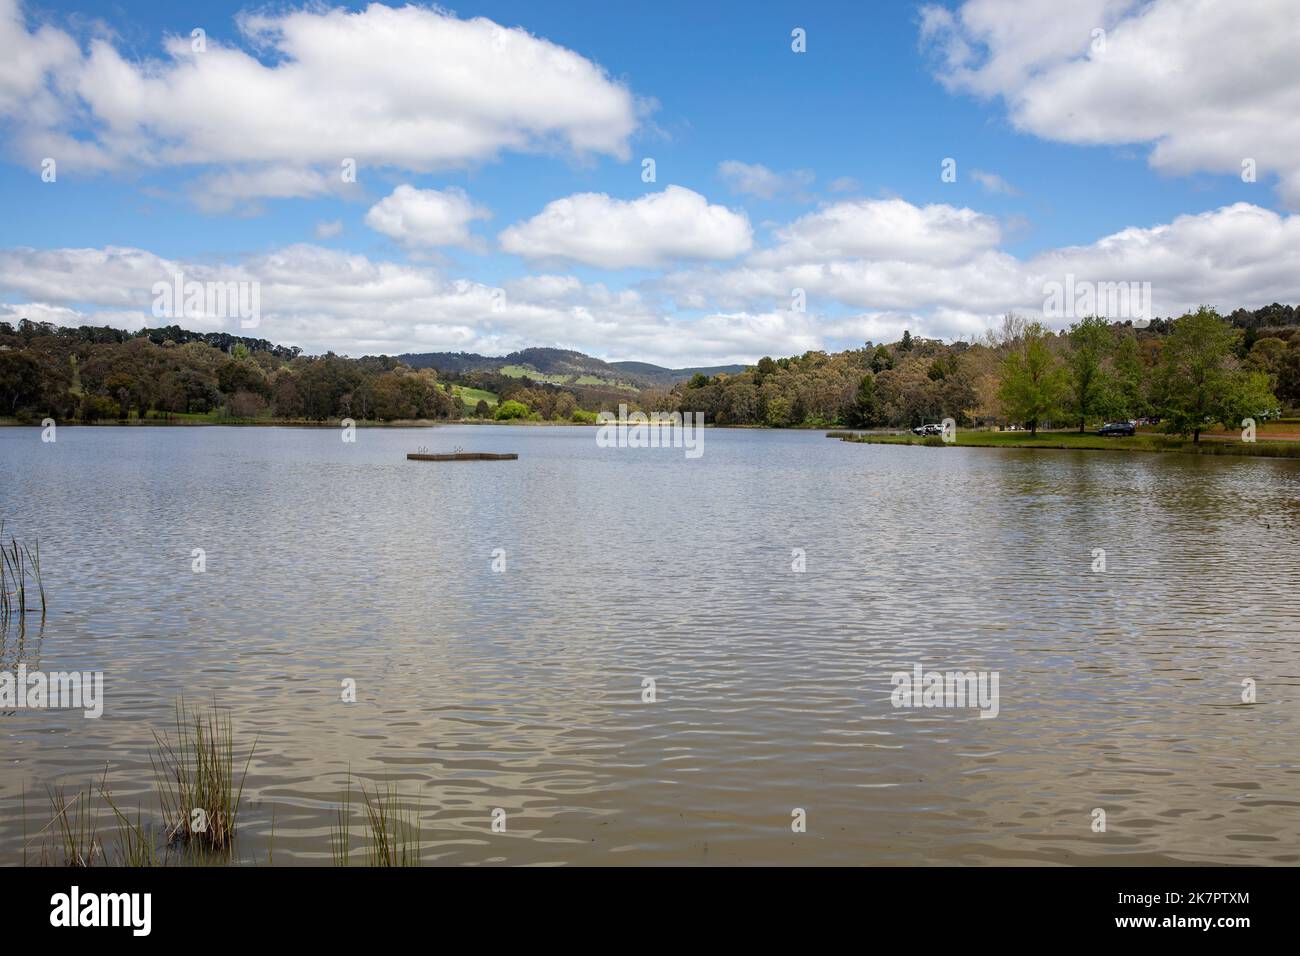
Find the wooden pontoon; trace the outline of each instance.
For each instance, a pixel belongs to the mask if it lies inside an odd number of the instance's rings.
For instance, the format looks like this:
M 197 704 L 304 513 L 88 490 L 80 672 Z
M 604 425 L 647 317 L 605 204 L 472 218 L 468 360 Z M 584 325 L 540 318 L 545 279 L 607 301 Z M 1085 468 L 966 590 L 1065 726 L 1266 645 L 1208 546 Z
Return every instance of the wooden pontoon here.
M 515 452 L 502 454 L 479 452 L 456 452 L 440 454 L 410 453 L 406 456 L 408 460 L 425 461 L 480 461 L 517 460 L 518 456 Z

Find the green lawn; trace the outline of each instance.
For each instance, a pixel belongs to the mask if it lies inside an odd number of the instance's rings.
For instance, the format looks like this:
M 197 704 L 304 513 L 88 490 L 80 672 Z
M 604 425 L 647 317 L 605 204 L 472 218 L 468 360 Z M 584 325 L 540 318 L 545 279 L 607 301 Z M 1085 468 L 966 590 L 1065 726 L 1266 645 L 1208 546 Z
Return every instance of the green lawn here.
M 520 378 L 526 377 L 534 381 L 560 385 L 574 385 L 603 386 L 635 391 L 635 387 L 628 383 L 586 374 L 580 376 L 568 375 L 545 374 L 529 366 L 515 365 L 506 365 L 499 369 L 500 373 L 509 377 Z
M 956 446 L 980 447 L 1161 452 L 1177 452 L 1201 454 L 1300 458 L 1300 442 L 1276 442 L 1264 441 L 1252 443 L 1203 438 L 1198 445 L 1190 440 L 1151 432 L 1141 432 L 1131 437 L 1102 437 L 1092 433 L 1080 434 L 1076 431 L 1040 432 L 1035 436 L 1019 431 L 1008 432 L 984 431 L 958 428 Z M 879 434 L 859 434 L 843 431 L 832 431 L 827 435 L 851 442 L 939 446 L 945 445 L 938 436 L 927 436 Z
M 514 365 L 506 365 L 499 369 L 499 373 L 516 379 L 526 377 L 534 381 L 555 384 L 567 384 L 573 376 L 563 375 L 544 374 L 528 366 Z
M 463 403 L 473 409 L 480 400 L 485 401 L 491 407 L 495 407 L 499 402 L 499 396 L 491 391 L 465 386 L 453 385 L 453 393 L 457 395 Z

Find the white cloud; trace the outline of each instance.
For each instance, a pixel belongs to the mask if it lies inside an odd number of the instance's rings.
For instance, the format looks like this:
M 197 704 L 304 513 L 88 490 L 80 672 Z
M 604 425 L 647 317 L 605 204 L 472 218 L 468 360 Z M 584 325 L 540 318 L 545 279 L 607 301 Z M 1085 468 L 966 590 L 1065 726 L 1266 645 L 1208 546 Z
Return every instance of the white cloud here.
M 343 231 L 343 224 L 341 220 L 333 220 L 331 221 L 322 221 L 317 224 L 314 231 L 316 238 L 322 240 L 333 238 L 339 236 Z
M 82 314 L 75 309 L 64 306 L 55 306 L 39 302 L 15 304 L 0 302 L 0 321 L 15 324 L 24 318 L 36 323 L 50 323 L 61 326 L 76 327 L 84 323 Z M 139 327 L 138 322 L 126 327 L 132 330 Z
M 490 211 L 473 203 L 463 190 L 456 188 L 443 190 L 417 189 L 407 184 L 401 184 L 388 196 L 370 208 L 365 218 L 366 224 L 372 229 L 411 247 L 466 246 L 472 243 L 470 224 L 475 220 L 490 218 Z
M 63 169 L 127 169 L 216 164 L 230 167 L 238 179 L 214 183 L 246 197 L 260 182 L 268 195 L 311 195 L 323 186 L 303 170 L 336 177 L 342 160 L 426 171 L 490 160 L 503 151 L 560 151 L 577 156 L 604 154 L 626 159 L 639 107 L 632 93 L 589 59 L 518 28 L 504 28 L 484 18 L 463 20 L 435 8 L 371 6 L 356 12 L 315 8 L 272 14 L 242 15 L 236 20 L 245 48 L 224 45 L 209 35 L 205 52 L 193 52 L 189 36 L 168 38 L 166 60 L 129 60 L 109 39 L 95 38 L 84 55 L 70 35 L 48 26 L 29 33 L 14 0 L 0 0 L 0 48 L 19 53 L 0 59 L 0 117 L 10 120 L 16 152 L 29 163 L 53 155 Z
M 936 337 L 955 337 L 983 329 L 990 319 L 1010 310 L 1041 317 L 1047 283 L 1084 282 L 1150 282 L 1155 315 L 1178 315 L 1203 303 L 1229 310 L 1238 307 L 1256 308 L 1275 301 L 1300 302 L 1300 214 L 1287 216 L 1242 202 L 1147 228 L 1129 228 L 1084 245 L 1059 248 L 1022 260 L 992 247 L 946 261 L 928 254 L 931 244 L 915 237 L 910 257 L 886 248 L 876 256 L 785 257 L 756 253 L 748 264 L 737 268 L 687 271 L 668 275 L 655 284 L 682 309 L 768 309 L 789 306 L 793 289 L 804 290 L 808 311 L 827 315 L 844 308 L 913 315 L 912 331 Z M 1054 320 L 1048 324 L 1063 328 L 1069 321 Z
M 996 219 L 969 209 L 940 204 L 918 207 L 900 199 L 865 199 L 835 203 L 802 217 L 776 232 L 779 243 L 775 248 L 754 254 L 753 261 L 761 265 L 774 265 L 842 258 L 890 259 L 930 262 L 959 262 L 998 244 L 1001 232 Z
M 779 174 L 760 164 L 748 164 L 734 160 L 725 160 L 718 165 L 719 174 L 732 192 L 751 195 L 768 200 L 780 197 L 786 197 L 806 202 L 811 198 L 806 191 L 816 178 L 812 170 L 804 169 Z
M 251 168 L 231 169 L 203 176 L 191 183 L 189 187 L 191 198 L 200 209 L 210 212 L 223 212 L 237 208 L 249 208 L 253 201 L 262 198 L 280 199 L 297 198 L 312 198 L 325 195 L 345 196 L 359 194 L 359 188 L 354 184 L 345 183 L 337 172 L 331 174 L 321 170 L 284 164 L 277 164 Z
M 1300 301 L 1300 214 L 1285 215 L 1248 204 L 1236 204 L 1148 227 L 1130 227 L 1089 244 L 1053 249 L 1023 260 L 994 248 L 951 262 L 931 255 L 926 243 L 914 242 L 915 258 L 837 258 L 675 272 L 638 288 L 611 288 L 563 274 L 533 274 L 503 281 L 504 299 L 483 283 L 445 277 L 427 264 L 402 264 L 312 245 L 295 245 L 232 262 L 171 260 L 133 248 L 0 250 L 0 314 L 75 324 L 106 324 L 130 328 L 164 323 L 150 314 L 154 282 L 171 282 L 176 273 L 201 281 L 257 281 L 263 321 L 254 334 L 313 352 L 331 350 L 346 354 L 462 349 L 498 355 L 533 344 L 572 348 L 611 359 L 637 359 L 678 366 L 723 363 L 896 338 L 906 326 L 915 334 L 948 338 L 978 334 L 1007 309 L 1040 316 L 1046 282 L 1151 282 L 1155 315 L 1177 315 L 1202 303 L 1229 309 Z M 250 334 L 235 319 L 203 316 L 174 320 L 190 328 Z M 793 288 L 806 290 L 807 312 L 790 309 Z
M 605 194 L 583 193 L 552 201 L 531 220 L 513 225 L 500 233 L 501 248 L 532 260 L 567 260 L 610 269 L 660 266 L 678 259 L 729 259 L 750 250 L 753 232 L 746 216 L 719 205 L 710 205 L 704 196 L 679 186 L 669 186 L 663 191 L 631 200 L 614 199 Z
M 63 70 L 79 61 L 80 53 L 76 44 L 66 33 L 49 26 L 43 26 L 33 32 L 27 31 L 15 0 L 0 0 L 0 49 L 5 53 L 0 59 L 0 116 L 24 112 L 39 114 L 55 109 L 57 101 L 53 92 L 45 87 L 45 78 L 50 72 Z
M 971 169 L 970 174 L 971 178 L 981 186 L 987 193 L 1009 195 L 1013 196 L 1018 195 L 1018 191 L 1007 182 L 1004 178 L 997 174 L 979 169 Z
M 110 246 L 101 248 L 70 248 L 42 250 L 23 248 L 0 251 L 0 290 L 29 297 L 37 301 L 63 304 L 92 303 L 100 307 L 119 308 L 146 307 L 151 301 L 149 291 L 155 282 L 168 280 L 181 268 L 180 264 L 141 249 Z
M 1066 5 L 1052 0 L 1009 3 L 1004 0 L 969 0 L 955 13 L 933 6 L 922 13 L 921 39 L 940 56 L 939 77 L 950 89 L 1004 99 L 1015 127 L 1047 139 L 1080 144 L 1151 144 L 1150 165 L 1173 174 L 1200 171 L 1240 175 L 1243 160 L 1254 159 L 1261 174 L 1269 170 L 1279 175 L 1281 197 L 1291 208 L 1300 208 L 1300 59 L 1300 20 L 1293 0 L 1197 0 L 1077 0 Z

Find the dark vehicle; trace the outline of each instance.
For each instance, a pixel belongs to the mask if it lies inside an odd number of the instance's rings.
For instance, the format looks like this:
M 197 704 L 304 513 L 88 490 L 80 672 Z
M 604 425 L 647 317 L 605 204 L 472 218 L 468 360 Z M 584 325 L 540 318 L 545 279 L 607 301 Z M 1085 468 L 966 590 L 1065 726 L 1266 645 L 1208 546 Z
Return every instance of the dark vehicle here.
M 1105 423 L 1099 431 L 1097 435 L 1106 437 L 1119 436 L 1134 436 L 1136 429 L 1136 423 L 1131 421 Z
M 935 423 L 928 423 L 912 428 L 913 433 L 919 435 L 941 435 L 943 431 L 943 424 Z

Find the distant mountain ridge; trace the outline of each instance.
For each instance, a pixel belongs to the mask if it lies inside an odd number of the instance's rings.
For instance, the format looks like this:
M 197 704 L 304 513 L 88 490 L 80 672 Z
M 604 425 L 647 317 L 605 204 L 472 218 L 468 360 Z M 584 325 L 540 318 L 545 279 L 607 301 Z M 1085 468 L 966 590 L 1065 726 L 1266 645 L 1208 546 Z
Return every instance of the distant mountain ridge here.
M 723 372 L 733 374 L 742 371 L 746 366 L 737 364 L 733 365 L 673 369 L 648 363 L 632 361 L 606 362 L 577 351 L 553 348 L 531 347 L 497 357 L 465 352 L 408 353 L 397 356 L 400 361 L 414 368 L 432 367 L 443 373 L 453 375 L 474 371 L 499 372 L 505 369 L 505 374 L 524 375 L 533 370 L 546 379 L 596 379 L 611 384 L 623 383 L 640 388 L 667 388 L 678 382 L 688 380 L 696 374 L 715 375 Z

